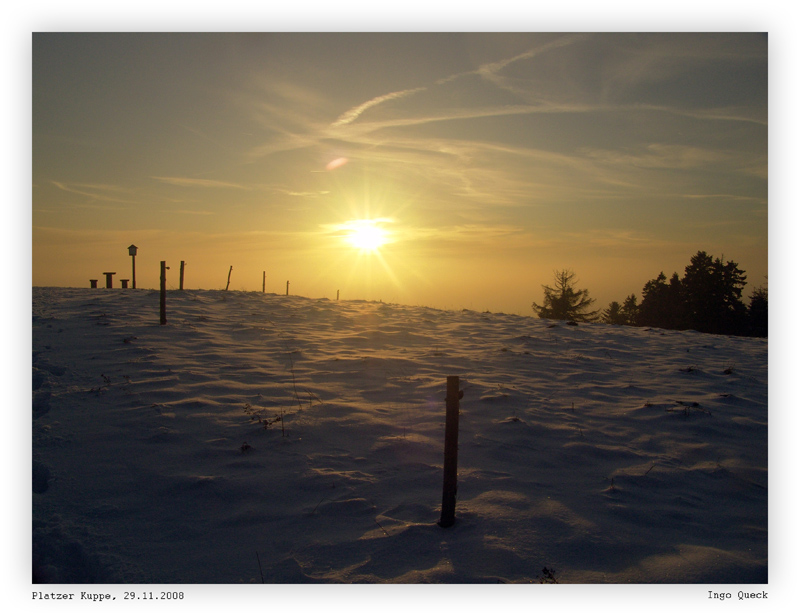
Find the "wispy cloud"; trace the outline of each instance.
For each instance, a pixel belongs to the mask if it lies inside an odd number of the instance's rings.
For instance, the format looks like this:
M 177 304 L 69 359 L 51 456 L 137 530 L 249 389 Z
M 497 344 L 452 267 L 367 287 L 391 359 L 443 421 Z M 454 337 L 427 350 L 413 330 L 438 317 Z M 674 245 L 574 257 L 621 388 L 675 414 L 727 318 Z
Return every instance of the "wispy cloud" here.
M 686 199 L 701 200 L 712 200 L 733 201 L 752 202 L 762 204 L 766 203 L 766 199 L 759 197 L 755 197 L 751 196 L 721 193 L 715 194 L 682 194 L 681 197 Z
M 766 161 L 727 142 L 708 148 L 688 134 L 677 143 L 653 141 L 664 136 L 659 127 L 676 125 L 671 136 L 700 121 L 740 123 L 744 132 L 767 124 L 760 109 L 736 105 L 701 108 L 688 105 L 654 104 L 612 95 L 615 82 L 620 89 L 651 78 L 641 72 L 642 66 L 662 67 L 663 80 L 688 67 L 681 59 L 664 68 L 670 57 L 667 49 L 650 50 L 646 64 L 629 64 L 647 44 L 646 39 L 619 37 L 620 44 L 587 34 L 557 36 L 542 44 L 419 87 L 391 91 L 351 107 L 332 120 L 325 121 L 332 100 L 289 84 L 263 83 L 261 89 L 268 96 L 250 101 L 271 137 L 247 153 L 251 160 L 281 152 L 293 152 L 291 160 L 309 160 L 309 155 L 321 161 L 344 155 L 355 164 L 369 164 L 385 181 L 407 186 L 411 178 L 425 188 L 427 198 L 434 194 L 444 210 L 453 207 L 532 207 L 547 204 L 633 198 L 637 195 L 702 194 L 698 170 L 736 169 L 751 177 L 766 177 Z M 525 135 L 542 121 L 527 122 L 523 116 L 554 116 L 561 127 L 565 122 L 595 120 L 595 127 L 607 121 L 618 125 L 622 118 L 632 118 L 654 132 L 623 131 L 611 146 L 555 147 L 545 138 L 516 139 L 514 125 Z M 278 192 L 292 197 L 311 198 L 328 194 L 293 183 L 290 188 L 278 188 Z M 704 62 L 726 55 L 721 50 L 685 49 L 682 57 Z M 586 79 L 586 53 L 595 48 L 604 54 L 592 69 L 592 79 Z M 498 131 L 489 135 L 484 130 L 489 119 L 503 120 Z M 595 128 L 587 128 L 586 144 L 596 142 Z
M 730 162 L 732 154 L 695 146 L 664 144 L 649 144 L 642 150 L 635 151 L 625 150 L 610 150 L 594 148 L 584 148 L 580 151 L 589 158 L 613 165 L 629 167 L 671 169 L 696 169 L 724 162 Z
M 186 187 L 211 188 L 221 188 L 248 189 L 248 187 L 241 184 L 223 181 L 181 177 L 161 177 L 153 176 L 154 179 L 164 183 Z
M 582 33 L 564 36 L 511 57 L 497 61 L 485 63 L 479 66 L 476 70 L 459 73 L 440 79 L 435 83 L 438 85 L 443 85 L 469 75 L 478 75 L 489 81 L 498 85 L 504 85 L 498 78 L 498 74 L 508 66 L 517 62 L 533 58 L 536 56 L 551 50 L 571 45 L 589 36 Z
M 517 87 L 516 82 L 503 77 L 501 73 L 508 66 L 524 60 L 529 60 L 547 52 L 572 45 L 584 39 L 589 35 L 577 34 L 562 37 L 535 48 L 529 50 L 516 56 L 493 63 L 488 63 L 480 66 L 476 72 L 485 80 L 504 90 L 517 94 L 531 94 L 528 90 Z
M 390 93 L 376 97 L 362 104 L 347 111 L 334 121 L 331 126 L 336 127 L 347 125 L 356 120 L 362 113 L 371 108 L 386 102 L 406 97 L 425 90 L 428 88 L 422 87 L 418 88 L 410 89 Z
M 78 183 L 55 181 L 51 181 L 52 184 L 61 190 L 66 192 L 83 196 L 95 201 L 102 202 L 131 203 L 136 201 L 121 196 L 131 194 L 128 189 L 118 186 L 106 184 L 90 183 Z
M 326 190 L 316 191 L 297 191 L 288 189 L 280 188 L 274 188 L 275 191 L 292 197 L 299 197 L 312 198 L 321 197 L 330 193 L 331 192 Z

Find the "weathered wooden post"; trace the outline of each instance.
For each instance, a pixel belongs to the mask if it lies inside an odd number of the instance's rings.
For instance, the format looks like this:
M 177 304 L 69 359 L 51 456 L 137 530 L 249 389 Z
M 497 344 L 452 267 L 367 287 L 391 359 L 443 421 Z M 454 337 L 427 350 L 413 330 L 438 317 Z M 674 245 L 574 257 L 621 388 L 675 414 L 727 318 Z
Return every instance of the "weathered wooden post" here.
M 264 272 L 263 270 L 262 283 L 262 293 L 265 293 L 266 273 L 265 270 Z
M 135 257 L 137 253 L 138 248 L 133 244 L 128 247 L 129 253 L 132 258 L 132 288 L 135 289 L 136 287 L 135 264 Z
M 289 282 L 287 279 L 286 288 L 286 296 L 290 295 L 289 294 Z
M 184 288 L 184 274 L 185 262 L 181 260 L 180 265 L 179 290 L 183 290 Z
M 226 289 L 224 290 L 228 291 L 229 287 L 231 274 L 233 266 L 230 266 L 229 272 L 227 280 Z
M 164 326 L 167 322 L 166 315 L 166 270 L 168 269 L 165 261 L 161 261 L 160 264 L 161 268 L 160 283 L 160 324 Z
M 110 289 L 113 288 L 113 275 L 117 274 L 115 272 L 103 272 L 103 273 L 106 277 L 106 288 Z
M 452 526 L 455 522 L 455 508 L 457 488 L 458 427 L 459 423 L 459 401 L 463 394 L 459 389 L 459 376 L 447 376 L 447 383 L 444 459 L 443 487 L 441 517 L 438 525 L 444 528 Z

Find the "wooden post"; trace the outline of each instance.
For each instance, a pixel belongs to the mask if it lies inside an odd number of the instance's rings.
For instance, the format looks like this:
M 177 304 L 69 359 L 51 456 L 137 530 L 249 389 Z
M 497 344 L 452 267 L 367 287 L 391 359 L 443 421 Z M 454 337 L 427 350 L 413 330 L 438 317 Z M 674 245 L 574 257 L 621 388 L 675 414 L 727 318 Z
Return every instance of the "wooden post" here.
M 106 288 L 110 289 L 113 288 L 113 275 L 117 273 L 115 272 L 103 272 L 103 273 L 106 277 Z
M 263 271 L 262 282 L 262 293 L 265 293 L 266 271 Z
M 339 299 L 339 290 L 337 290 L 337 296 L 336 298 L 338 302 Z
M 179 287 L 180 291 L 184 289 L 184 274 L 185 262 L 181 260 L 180 265 Z
M 455 522 L 455 508 L 457 488 L 458 427 L 459 421 L 459 401 L 463 394 L 459 389 L 459 376 L 447 376 L 446 412 L 443 487 L 441 517 L 438 524 L 444 528 L 452 526 Z
M 227 282 L 225 291 L 226 290 L 227 292 L 229 288 L 231 274 L 232 270 L 232 266 L 230 266 Z
M 122 279 L 120 280 L 121 284 L 121 288 L 123 289 L 127 289 L 128 287 L 128 285 L 129 279 Z
M 161 268 L 160 283 L 160 324 L 164 326 L 167 322 L 166 317 L 166 269 L 168 269 L 165 261 L 161 261 L 160 264 Z
M 290 295 L 289 294 L 289 282 L 287 279 L 286 288 L 286 296 Z
M 97 284 L 98 280 L 96 279 L 90 279 L 90 288 L 97 288 Z

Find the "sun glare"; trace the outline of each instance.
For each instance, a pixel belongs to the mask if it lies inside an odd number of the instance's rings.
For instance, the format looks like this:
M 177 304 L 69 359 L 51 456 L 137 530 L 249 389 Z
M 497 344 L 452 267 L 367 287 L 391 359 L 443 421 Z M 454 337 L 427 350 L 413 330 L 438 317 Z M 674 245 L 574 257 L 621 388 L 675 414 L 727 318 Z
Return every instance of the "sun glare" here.
M 347 233 L 343 238 L 352 246 L 366 252 L 375 252 L 390 240 L 387 231 L 380 226 L 380 220 L 368 220 L 356 220 L 348 222 L 345 226 Z

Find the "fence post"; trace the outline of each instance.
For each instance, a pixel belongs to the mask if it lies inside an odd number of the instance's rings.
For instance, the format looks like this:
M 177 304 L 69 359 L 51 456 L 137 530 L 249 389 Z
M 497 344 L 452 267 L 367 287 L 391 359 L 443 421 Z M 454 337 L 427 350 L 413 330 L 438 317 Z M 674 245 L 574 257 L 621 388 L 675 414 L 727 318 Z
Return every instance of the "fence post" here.
M 457 486 L 458 429 L 459 419 L 459 401 L 463 394 L 459 389 L 459 376 L 447 376 L 447 381 L 444 459 L 443 487 L 441 517 L 438 525 L 444 528 L 452 526 L 455 522 L 455 509 Z
M 289 282 L 287 279 L 286 288 L 286 296 L 290 295 L 289 294 Z
M 166 317 L 166 269 L 168 269 L 165 261 L 161 261 L 160 264 L 161 269 L 160 280 L 160 324 L 164 326 L 167 322 Z
M 181 260 L 180 267 L 179 287 L 180 291 L 184 289 L 184 274 L 185 262 Z
M 262 283 L 262 293 L 265 293 L 266 273 L 265 270 L 264 272 L 263 270 Z
M 231 274 L 233 267 L 233 266 L 230 266 L 229 272 L 227 280 L 226 289 L 225 289 L 227 292 L 229 287 Z

